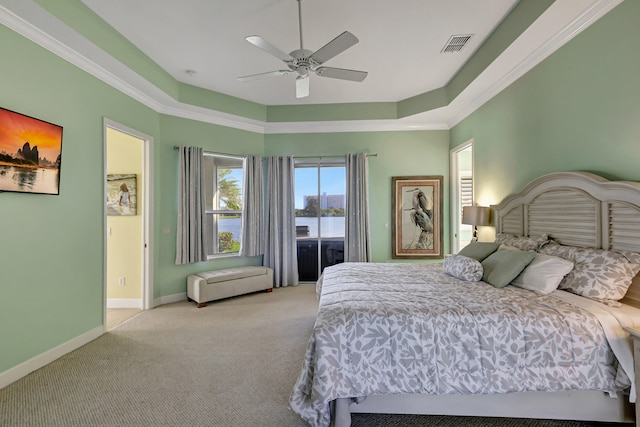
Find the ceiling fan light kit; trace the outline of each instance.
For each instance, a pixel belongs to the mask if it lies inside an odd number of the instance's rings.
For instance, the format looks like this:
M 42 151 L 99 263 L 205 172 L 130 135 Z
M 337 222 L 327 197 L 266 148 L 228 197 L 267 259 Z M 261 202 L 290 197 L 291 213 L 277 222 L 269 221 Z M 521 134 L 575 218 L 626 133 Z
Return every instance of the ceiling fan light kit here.
M 321 66 L 326 62 L 356 44 L 359 40 L 352 33 L 345 31 L 315 52 L 303 48 L 301 0 L 297 0 L 298 4 L 300 37 L 300 49 L 295 50 L 288 54 L 257 35 L 245 37 L 248 42 L 283 61 L 288 66 L 289 70 L 280 70 L 239 77 L 238 80 L 246 82 L 263 78 L 284 75 L 293 72 L 297 72 L 296 83 L 296 97 L 301 98 L 309 96 L 309 75 L 310 71 L 321 77 L 325 77 L 358 82 L 362 82 L 367 76 L 368 72 L 339 68 Z
M 305 97 L 309 95 L 309 90 L 310 86 L 309 81 L 309 77 L 308 75 L 304 76 L 303 75 L 299 75 L 296 79 L 296 94 L 297 98 L 300 98 Z

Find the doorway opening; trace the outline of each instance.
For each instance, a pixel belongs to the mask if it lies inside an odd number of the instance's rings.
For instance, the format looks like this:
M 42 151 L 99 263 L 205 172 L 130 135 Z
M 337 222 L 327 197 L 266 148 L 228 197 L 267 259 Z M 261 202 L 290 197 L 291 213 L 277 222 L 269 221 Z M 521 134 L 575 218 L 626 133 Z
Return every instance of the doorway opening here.
M 104 282 L 104 315 L 103 322 L 105 330 L 109 330 L 144 310 L 153 308 L 152 251 L 152 169 L 151 158 L 153 139 L 149 136 L 112 121 L 104 119 L 105 182 L 105 199 Z
M 473 140 L 470 140 L 451 150 L 450 154 L 451 186 L 450 190 L 451 198 L 451 218 L 450 223 L 452 224 L 451 243 L 451 253 L 457 253 L 461 249 L 468 245 L 472 238 L 473 230 L 471 225 L 462 224 L 462 208 L 465 206 L 472 206 L 474 198 L 473 189 Z
M 325 267 L 344 262 L 346 172 L 344 159 L 338 160 L 326 161 L 305 158 L 296 161 L 295 168 L 295 216 L 299 281 L 304 282 L 313 282 L 317 281 Z

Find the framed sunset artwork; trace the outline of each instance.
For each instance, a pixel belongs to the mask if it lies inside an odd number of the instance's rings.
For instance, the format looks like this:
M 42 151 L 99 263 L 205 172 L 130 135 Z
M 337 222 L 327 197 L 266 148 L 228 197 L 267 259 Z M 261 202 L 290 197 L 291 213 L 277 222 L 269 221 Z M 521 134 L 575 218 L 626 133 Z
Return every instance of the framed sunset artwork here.
M 0 107 L 0 192 L 11 192 L 49 194 L 59 195 L 62 136 L 63 127 L 6 109 Z

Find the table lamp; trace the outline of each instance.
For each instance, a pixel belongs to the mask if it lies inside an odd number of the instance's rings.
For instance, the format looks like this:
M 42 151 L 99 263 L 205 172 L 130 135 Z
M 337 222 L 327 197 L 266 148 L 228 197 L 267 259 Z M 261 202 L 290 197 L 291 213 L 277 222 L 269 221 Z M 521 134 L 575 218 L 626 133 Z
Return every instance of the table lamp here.
M 482 206 L 464 206 L 463 209 L 462 219 L 461 224 L 474 225 L 473 232 L 473 236 L 472 241 L 477 241 L 477 226 L 483 226 L 490 225 L 490 208 Z

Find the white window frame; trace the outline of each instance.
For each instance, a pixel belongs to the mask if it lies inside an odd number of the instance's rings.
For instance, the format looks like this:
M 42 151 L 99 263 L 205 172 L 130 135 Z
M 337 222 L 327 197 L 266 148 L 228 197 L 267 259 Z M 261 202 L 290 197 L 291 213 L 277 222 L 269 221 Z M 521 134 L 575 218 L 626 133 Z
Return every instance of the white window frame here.
M 223 214 L 231 214 L 238 215 L 241 219 L 240 227 L 242 227 L 242 210 L 219 209 L 218 168 L 233 169 L 242 169 L 244 174 L 244 157 L 224 154 L 206 152 L 203 154 L 205 182 L 205 245 L 208 259 L 233 256 L 239 256 L 239 252 L 218 252 L 219 244 L 219 216 Z M 244 179 L 240 183 L 241 191 L 244 192 Z M 238 162 L 239 167 L 230 163 Z
M 316 168 L 317 172 L 317 191 L 315 195 L 309 195 L 313 197 L 318 197 L 318 208 L 321 209 L 321 184 L 321 169 L 324 167 L 340 167 L 345 169 L 345 198 L 347 185 L 346 180 L 346 159 L 341 156 L 329 157 L 331 158 L 315 157 L 299 157 L 295 159 L 295 168 Z M 321 217 L 320 212 L 317 218 L 317 236 L 314 237 L 317 242 L 317 275 L 319 278 L 322 273 L 322 234 Z M 345 234 L 341 238 L 346 239 Z

